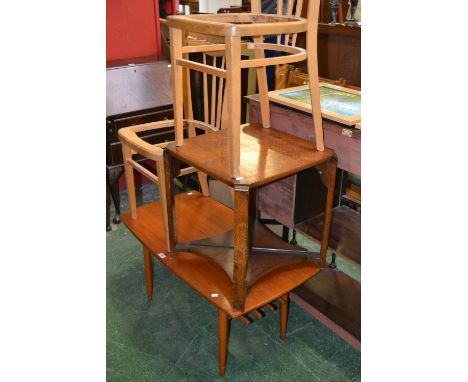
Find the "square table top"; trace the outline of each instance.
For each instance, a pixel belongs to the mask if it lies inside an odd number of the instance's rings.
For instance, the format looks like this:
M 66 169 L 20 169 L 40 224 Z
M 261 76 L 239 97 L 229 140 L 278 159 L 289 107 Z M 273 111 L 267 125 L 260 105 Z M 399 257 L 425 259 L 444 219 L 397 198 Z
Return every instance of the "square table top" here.
M 228 135 L 229 131 L 225 129 L 183 140 L 183 146 L 177 147 L 174 142 L 167 146 L 167 150 L 171 155 L 230 186 L 246 186 L 250 188 L 254 188 L 277 180 L 323 163 L 334 156 L 334 151 L 327 148 L 323 151 L 317 151 L 315 143 L 297 137 L 272 128 L 264 128 L 259 124 L 241 125 L 240 179 L 233 179 L 230 172 Z

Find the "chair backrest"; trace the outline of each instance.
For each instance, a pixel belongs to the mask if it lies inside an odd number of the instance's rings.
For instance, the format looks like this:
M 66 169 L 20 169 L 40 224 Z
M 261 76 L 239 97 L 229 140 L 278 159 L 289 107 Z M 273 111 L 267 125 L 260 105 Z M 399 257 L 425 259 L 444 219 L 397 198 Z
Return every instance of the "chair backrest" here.
M 189 69 L 186 69 L 184 76 L 184 112 L 186 120 L 193 121 L 192 125 L 196 123 L 194 119 L 194 107 L 193 103 L 196 102 L 201 106 L 201 116 L 197 121 L 203 122 L 206 127 L 210 126 L 213 131 L 221 129 L 221 119 L 223 107 L 223 102 L 226 89 L 224 78 L 212 73 L 203 72 L 198 74 L 202 76 L 201 83 L 197 83 L 198 88 L 193 89 Z M 203 52 L 199 57 L 199 61 L 204 65 L 211 66 L 224 70 L 225 68 L 225 56 L 224 52 L 219 52 L 207 53 Z M 191 99 L 194 97 L 200 97 L 200 99 Z
M 276 14 L 280 16 L 292 16 L 301 17 L 303 5 L 303 0 L 277 0 L 276 5 Z M 296 46 L 297 38 L 297 33 L 292 34 L 288 34 L 284 35 L 284 40 L 282 40 L 282 36 L 280 35 L 277 36 L 277 42 L 278 44 L 282 43 L 287 45 Z M 251 13 L 269 13 L 271 12 L 264 12 L 267 10 L 261 8 L 261 1 L 252 0 L 251 5 Z
M 318 71 L 317 48 L 317 39 L 318 23 L 320 8 L 320 0 L 307 0 L 305 4 L 303 0 L 277 0 L 276 15 L 301 17 L 304 6 L 307 6 L 307 26 L 306 37 L 308 77 L 307 81 L 310 87 L 310 93 L 314 124 L 315 133 L 317 145 L 317 150 L 324 151 L 322 119 L 321 114 L 319 83 Z M 289 33 L 287 34 L 277 34 L 277 44 L 282 44 L 296 47 L 298 33 Z M 251 13 L 262 13 L 261 0 L 251 0 Z M 262 118 L 264 125 L 269 123 L 269 106 L 262 105 Z M 268 99 L 266 89 L 262 89 L 261 79 L 259 77 L 259 89 L 261 99 L 263 91 L 264 105 Z
M 169 17 L 167 22 L 170 28 L 171 40 L 171 57 L 173 64 L 173 87 L 175 103 L 176 146 L 183 146 L 183 112 L 177 102 L 183 94 L 189 98 L 186 103 L 185 114 L 191 119 L 190 91 L 183 85 L 190 82 L 189 70 L 201 71 L 206 79 L 208 75 L 219 78 L 214 85 L 211 81 L 212 91 L 218 86 L 218 93 L 226 96 L 225 107 L 220 107 L 221 115 L 212 106 L 208 117 L 207 106 L 204 106 L 204 121 L 198 121 L 198 126 L 209 126 L 215 129 L 226 126 L 230 129 L 229 137 L 230 167 L 233 178 L 239 178 L 240 152 L 240 69 L 245 68 L 255 68 L 257 73 L 263 127 L 270 128 L 270 118 L 266 66 L 291 63 L 301 61 L 307 58 L 310 83 L 310 92 L 317 150 L 324 151 L 317 59 L 317 34 L 319 7 L 319 0 L 309 0 L 307 21 L 298 17 L 302 12 L 303 0 L 286 0 L 279 0 L 278 11 L 282 16 L 261 14 L 260 0 L 253 0 L 250 14 L 204 14 Z M 213 65 L 209 65 L 205 57 L 205 63 L 195 62 L 189 59 L 189 53 L 218 53 L 224 51 L 226 55 L 226 69 L 221 69 Z M 206 44 L 194 46 L 187 43 L 187 35 L 210 36 L 217 42 L 221 37 L 225 43 Z M 307 32 L 307 50 L 296 47 L 297 33 Z M 242 49 L 254 50 L 255 59 L 241 60 Z M 265 50 L 275 50 L 287 55 L 265 58 Z M 264 43 L 264 36 L 277 35 L 277 44 Z M 253 43 L 244 42 L 247 36 L 253 37 Z M 204 80 L 204 87 L 208 87 L 208 80 Z M 189 137 L 195 134 L 189 129 Z

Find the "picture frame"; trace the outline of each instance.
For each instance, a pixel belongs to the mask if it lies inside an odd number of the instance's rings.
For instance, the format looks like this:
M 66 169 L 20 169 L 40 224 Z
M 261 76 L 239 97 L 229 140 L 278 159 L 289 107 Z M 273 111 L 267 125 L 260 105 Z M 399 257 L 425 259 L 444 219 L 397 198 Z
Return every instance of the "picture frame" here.
M 361 91 L 331 84 L 324 82 L 319 82 L 321 97 L 322 117 L 326 119 L 330 120 L 350 126 L 360 125 L 361 119 Z M 269 99 L 274 102 L 312 114 L 310 99 L 309 84 L 272 91 L 268 93 Z

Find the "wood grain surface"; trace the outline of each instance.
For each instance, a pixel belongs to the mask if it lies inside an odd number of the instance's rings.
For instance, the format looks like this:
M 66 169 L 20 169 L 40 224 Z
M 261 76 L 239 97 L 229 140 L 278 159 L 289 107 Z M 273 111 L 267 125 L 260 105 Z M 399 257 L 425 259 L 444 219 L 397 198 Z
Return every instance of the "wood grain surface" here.
M 240 138 L 241 156 L 239 173 L 242 179 L 236 180 L 232 178 L 229 164 L 228 141 L 228 131 L 223 130 L 185 140 L 183 146 L 178 147 L 173 144 L 168 145 L 167 149 L 171 155 L 232 187 L 236 185 L 246 185 L 252 188 L 277 180 L 292 174 L 325 162 L 333 156 L 334 152 L 327 148 L 321 152 L 317 151 L 314 143 L 274 129 L 264 129 L 260 124 L 242 125 Z
M 299 285 L 318 273 L 321 270 L 312 264 L 289 264 L 276 272 L 270 273 L 260 279 L 248 291 L 243 312 L 235 311 L 232 304 L 233 300 L 232 282 L 223 269 L 210 259 L 195 253 L 181 252 L 174 254 L 166 251 L 164 230 L 161 206 L 159 202 L 155 202 L 138 208 L 138 218 L 133 220 L 129 213 L 122 214 L 122 221 L 144 246 L 148 248 L 154 256 L 205 298 L 232 317 L 238 317 L 255 309 L 259 308 L 291 291 L 295 287 Z M 203 197 L 200 193 L 193 191 L 192 195 L 182 194 L 175 197 L 175 207 L 178 241 L 186 242 L 216 235 L 229 230 L 233 228 L 234 218 L 232 210 L 208 197 Z M 165 257 L 161 257 L 159 253 L 163 253 Z

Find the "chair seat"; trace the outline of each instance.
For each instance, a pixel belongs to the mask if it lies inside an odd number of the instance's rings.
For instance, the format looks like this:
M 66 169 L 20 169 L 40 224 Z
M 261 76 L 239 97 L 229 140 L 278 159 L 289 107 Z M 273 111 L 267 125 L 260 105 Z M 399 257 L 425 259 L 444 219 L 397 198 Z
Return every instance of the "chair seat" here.
M 201 135 L 184 140 L 183 146 L 177 147 L 173 142 L 166 148 L 171 155 L 230 186 L 240 185 L 252 188 L 266 184 L 311 167 L 324 163 L 334 156 L 334 151 L 326 148 L 322 151 L 317 151 L 315 143 L 297 137 L 272 128 L 264 128 L 259 124 L 242 125 L 240 141 L 240 179 L 236 180 L 232 178 L 229 165 L 229 152 L 227 148 L 229 144 L 229 130 L 221 130 L 213 133 Z
M 162 217 L 162 208 L 158 201 L 138 208 L 138 218 L 133 220 L 129 212 L 122 214 L 122 220 L 129 229 L 155 256 L 181 279 L 212 303 L 232 317 L 237 317 L 256 309 L 282 296 L 309 279 L 321 270 L 311 260 L 289 263 L 281 266 L 273 272 L 262 275 L 248 290 L 244 311 L 239 312 L 232 309 L 232 281 L 226 272 L 212 259 L 200 253 L 186 252 L 180 252 L 174 255 L 166 251 L 164 229 Z M 175 200 L 177 228 L 179 241 L 187 242 L 217 235 L 232 229 L 234 218 L 232 210 L 218 202 L 208 197 L 204 197 L 199 193 L 194 191 L 192 195 L 184 194 L 176 196 Z M 160 257 L 161 252 L 164 256 Z
M 167 23 L 168 27 L 179 28 L 188 31 L 202 33 L 207 35 L 226 36 L 246 36 L 276 34 L 281 27 L 281 33 L 298 33 L 306 31 L 307 27 L 307 20 L 299 17 L 268 14 L 233 13 L 227 14 L 200 14 L 186 15 L 168 16 Z

